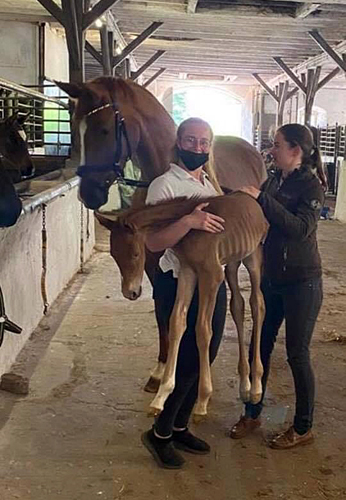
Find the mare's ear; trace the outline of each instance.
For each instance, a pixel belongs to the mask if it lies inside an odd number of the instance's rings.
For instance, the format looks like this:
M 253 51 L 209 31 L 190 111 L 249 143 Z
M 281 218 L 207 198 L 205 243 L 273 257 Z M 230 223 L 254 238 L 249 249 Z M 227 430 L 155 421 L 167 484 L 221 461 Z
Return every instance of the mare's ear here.
M 54 80 L 54 83 L 62 90 L 66 93 L 67 93 L 69 97 L 73 100 L 74 100 L 78 99 L 81 95 L 83 90 L 83 85 L 81 84 L 76 83 L 62 82 Z
M 110 231 L 112 231 L 112 229 L 117 221 L 117 215 L 115 218 L 114 215 L 111 219 L 109 216 L 102 215 L 100 212 L 94 211 L 94 214 L 96 218 L 100 223 L 102 225 Z

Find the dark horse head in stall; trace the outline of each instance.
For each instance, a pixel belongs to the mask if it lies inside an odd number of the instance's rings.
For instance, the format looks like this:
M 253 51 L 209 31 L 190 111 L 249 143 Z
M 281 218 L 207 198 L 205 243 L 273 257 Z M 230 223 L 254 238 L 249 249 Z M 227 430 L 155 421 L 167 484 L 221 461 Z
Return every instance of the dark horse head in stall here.
M 20 171 L 22 179 L 32 176 L 34 172 L 34 167 L 27 148 L 25 134 L 22 126 L 27 116 L 19 116 L 15 114 L 10 117 L 0 122 L 0 227 L 8 227 L 13 225 L 17 220 L 21 212 L 22 204 L 14 188 L 11 178 L 5 169 L 2 162 L 2 157 L 7 162 Z

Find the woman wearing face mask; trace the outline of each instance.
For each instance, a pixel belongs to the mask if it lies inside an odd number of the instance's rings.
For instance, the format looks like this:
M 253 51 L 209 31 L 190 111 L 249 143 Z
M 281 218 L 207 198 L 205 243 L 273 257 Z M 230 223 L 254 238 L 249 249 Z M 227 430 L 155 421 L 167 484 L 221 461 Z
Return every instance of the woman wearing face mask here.
M 316 239 L 317 226 L 324 200 L 323 188 L 327 187 L 319 152 L 313 141 L 312 133 L 307 127 L 297 124 L 288 124 L 281 127 L 276 133 L 271 151 L 278 169 L 264 184 L 261 191 L 251 186 L 240 189 L 256 198 L 270 224 L 270 228 L 264 246 L 264 269 L 262 285 L 266 308 L 266 313 L 261 336 L 261 355 L 264 371 L 262 380 L 263 388 L 263 396 L 261 402 L 255 405 L 248 402 L 245 406 L 245 413 L 231 429 L 230 437 L 234 439 L 243 438 L 261 425 L 260 417 L 270 365 L 270 359 L 280 327 L 285 319 L 287 359 L 293 374 L 296 397 L 296 406 L 293 424 L 284 432 L 274 437 L 269 443 L 272 448 L 285 449 L 310 443 L 313 439 L 312 429 L 314 404 L 314 376 L 310 360 L 309 347 L 315 324 L 322 302 L 321 262 Z
M 198 388 L 199 360 L 195 334 L 198 306 L 198 298 L 196 289 L 187 317 L 187 328 L 182 339 L 178 356 L 175 388 L 167 400 L 153 427 L 142 435 L 142 442 L 152 454 L 160 466 L 173 469 L 182 468 L 184 460 L 178 449 L 197 454 L 206 454 L 210 452 L 210 447 L 205 441 L 194 436 L 188 429 L 188 421 L 197 398 Z M 189 118 L 178 127 L 176 145 L 174 150 L 175 162 L 171 164 L 167 172 L 154 180 L 149 187 L 146 202 L 151 204 L 181 196 L 204 198 L 221 194 L 211 166 L 208 162 L 213 136 L 211 128 L 207 122 L 197 118 Z M 153 252 L 165 251 L 159 263 L 160 268 L 154 284 L 154 297 L 157 316 L 168 325 L 176 295 L 179 260 L 171 248 L 192 229 L 218 233 L 223 230 L 223 219 L 206 211 L 207 203 L 201 203 L 193 212 L 165 228 L 147 236 L 146 245 Z M 215 359 L 220 343 L 224 327 L 227 302 L 224 282 L 219 288 L 213 319 L 213 334 L 210 347 L 210 357 L 211 363 Z

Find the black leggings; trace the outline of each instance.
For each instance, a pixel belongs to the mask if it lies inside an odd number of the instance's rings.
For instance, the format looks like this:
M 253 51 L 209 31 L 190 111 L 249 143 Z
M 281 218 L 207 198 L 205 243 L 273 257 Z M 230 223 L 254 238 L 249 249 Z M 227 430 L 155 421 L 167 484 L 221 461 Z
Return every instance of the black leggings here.
M 163 410 L 155 422 L 155 429 L 160 436 L 166 437 L 172 435 L 173 427 L 180 428 L 186 428 L 197 397 L 199 376 L 199 357 L 195 333 L 195 327 L 198 311 L 198 292 L 196 288 L 187 316 L 187 327 L 180 344 L 177 362 L 175 388 L 166 401 Z M 169 319 L 173 309 L 177 288 L 177 280 L 173 276 L 172 270 L 166 273 L 159 271 L 155 279 L 154 286 L 154 297 L 157 314 L 161 321 L 166 322 L 168 332 Z M 224 328 L 227 304 L 226 289 L 224 281 L 220 286 L 217 297 L 212 323 L 213 334 L 210 345 L 210 362 L 213 362 L 218 352 Z
M 250 403 L 246 403 L 246 415 L 256 419 L 261 413 L 263 406 L 263 400 L 270 368 L 270 359 L 280 327 L 285 319 L 286 333 L 286 349 L 288 361 L 291 368 L 294 380 L 296 397 L 296 408 L 294 420 L 294 429 L 300 434 L 305 434 L 312 426 L 313 418 L 315 387 L 313 370 L 311 365 L 309 347 L 317 317 L 322 303 L 323 294 L 321 278 L 316 278 L 302 282 L 284 286 L 274 285 L 266 281 L 261 284 L 266 306 L 266 313 L 261 336 L 261 358 L 264 370 L 262 381 L 263 393 L 260 403 L 254 405 Z M 250 360 L 252 357 L 252 343 L 250 349 Z

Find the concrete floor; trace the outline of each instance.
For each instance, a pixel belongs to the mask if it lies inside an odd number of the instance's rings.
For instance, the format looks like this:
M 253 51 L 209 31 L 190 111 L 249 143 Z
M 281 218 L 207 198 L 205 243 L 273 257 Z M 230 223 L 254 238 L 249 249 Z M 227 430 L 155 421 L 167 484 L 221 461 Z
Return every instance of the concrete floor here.
M 346 406 L 345 372 L 346 364 L 346 344 L 332 340 L 345 333 L 346 315 L 346 227 L 335 222 L 327 221 L 320 224 L 320 246 L 324 260 L 325 300 L 313 341 L 312 352 L 318 387 L 316 407 L 315 442 L 304 448 L 284 452 L 268 449 L 265 444 L 266 437 L 275 430 L 280 429 L 292 418 L 294 394 L 290 371 L 285 361 L 284 336 L 279 339 L 273 362 L 263 428 L 244 440 L 232 441 L 227 436 L 227 430 L 240 414 L 241 404 L 237 397 L 237 345 L 234 327 L 229 317 L 222 346 L 214 368 L 214 392 L 207 420 L 193 430 L 208 441 L 213 448 L 210 456 L 186 456 L 186 467 L 180 471 L 160 470 L 141 443 L 139 435 L 153 423 L 146 415 L 151 396 L 142 390 L 157 355 L 157 336 L 150 287 L 146 284 L 143 297 L 137 302 L 126 301 L 121 295 L 119 274 L 107 252 L 97 252 L 88 265 L 86 274 L 78 275 L 53 306 L 20 355 L 14 370 L 30 377 L 30 393 L 26 398 L 0 392 L 0 500 L 45 500 L 135 500 L 230 500 L 281 499 L 285 500 L 346 498 L 346 432 L 344 421 Z M 244 275 L 243 288 L 247 294 L 249 287 Z M 102 241 L 98 246 L 99 250 L 108 250 Z

